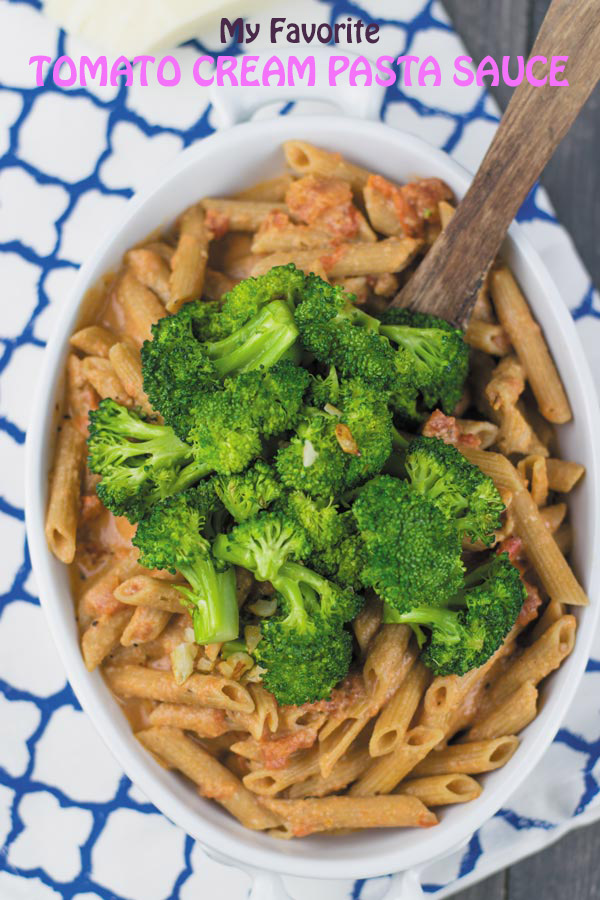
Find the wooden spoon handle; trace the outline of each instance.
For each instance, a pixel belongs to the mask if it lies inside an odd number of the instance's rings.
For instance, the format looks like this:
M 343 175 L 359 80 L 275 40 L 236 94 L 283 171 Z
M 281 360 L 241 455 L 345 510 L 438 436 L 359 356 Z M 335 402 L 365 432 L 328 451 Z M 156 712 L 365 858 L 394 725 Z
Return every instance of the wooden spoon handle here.
M 600 0 L 553 0 L 534 45 L 531 57 L 542 56 L 549 60 L 555 55 L 568 56 L 565 72 L 557 77 L 568 79 L 569 86 L 532 86 L 526 79 L 516 88 L 491 145 L 469 189 L 448 226 L 437 240 L 414 275 L 392 304 L 438 315 L 462 327 L 467 322 L 481 286 L 511 223 L 531 188 L 576 118 L 600 76 Z M 549 67 L 544 67 L 544 73 L 538 72 L 538 79 L 549 72 Z

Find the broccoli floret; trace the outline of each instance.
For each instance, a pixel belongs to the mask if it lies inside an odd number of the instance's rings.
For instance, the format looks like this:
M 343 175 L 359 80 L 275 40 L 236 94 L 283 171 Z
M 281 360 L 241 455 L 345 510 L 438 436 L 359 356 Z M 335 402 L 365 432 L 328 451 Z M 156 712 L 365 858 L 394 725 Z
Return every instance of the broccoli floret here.
M 326 403 L 335 406 L 339 400 L 339 394 L 340 390 L 338 374 L 334 366 L 330 366 L 327 376 L 313 376 L 311 383 L 309 395 L 311 405 L 322 410 Z
M 103 477 L 97 488 L 97 494 L 105 506 L 118 516 L 125 516 L 132 522 L 136 522 L 158 501 L 186 489 L 211 471 L 211 465 L 195 456 L 193 448 L 181 441 L 170 427 L 154 424 L 144 419 L 135 411 L 129 410 L 110 399 L 104 399 L 96 410 L 91 411 L 88 445 L 88 464 L 91 471 Z
M 289 489 L 302 491 L 316 498 L 338 497 L 345 491 L 381 471 L 392 449 L 392 418 L 384 397 L 376 390 L 358 379 L 352 379 L 341 383 L 337 412 L 307 408 L 288 446 L 279 450 L 275 462 L 282 483 Z
M 203 345 L 196 335 L 194 329 L 194 319 L 197 314 L 204 316 L 204 304 L 199 301 L 185 304 L 176 315 L 162 317 L 152 328 L 152 339 L 144 342 L 141 352 L 144 389 L 154 409 L 161 413 L 166 423 L 172 426 L 181 438 L 185 440 L 188 424 L 188 412 L 192 402 L 200 393 L 214 389 L 219 381 L 217 370 L 203 350 Z
M 278 613 L 261 621 L 261 639 L 253 652 L 254 658 L 265 671 L 263 681 L 266 687 L 282 705 L 299 705 L 329 698 L 332 690 L 348 673 L 352 655 L 352 641 L 350 633 L 342 627 L 331 626 L 310 596 L 302 595 L 292 600 L 280 596 Z
M 453 411 L 462 394 L 464 382 L 468 373 L 469 357 L 468 347 L 460 330 L 456 329 L 443 319 L 401 308 L 389 308 L 383 315 L 380 333 L 388 338 L 409 355 L 412 365 L 414 384 L 420 393 L 425 407 L 430 410 L 439 405 L 448 415 Z
M 287 489 L 304 491 L 311 496 L 324 499 L 339 496 L 346 487 L 347 467 L 348 463 L 347 456 L 342 450 L 336 436 L 335 429 L 339 419 L 313 408 L 306 408 L 303 417 L 298 424 L 289 444 L 278 451 L 275 458 L 275 466 L 282 483 Z
M 163 317 L 152 327 L 153 339 L 145 342 L 142 348 L 142 367 L 144 388 L 153 406 L 175 430 L 179 437 L 185 440 L 191 424 L 191 411 L 202 395 L 219 387 L 222 379 L 235 373 L 272 366 L 293 347 L 298 335 L 291 312 L 284 302 L 275 301 L 262 309 L 240 328 L 225 337 L 221 337 L 220 313 L 207 317 L 202 303 L 190 303 L 183 306 L 175 315 Z M 219 335 L 219 339 L 201 340 L 195 327 L 199 310 L 202 314 L 202 337 L 208 333 Z M 208 329 L 208 322 L 215 323 Z
M 361 575 L 364 584 L 371 587 L 392 606 L 400 611 L 405 611 L 418 604 L 439 602 L 455 593 L 461 586 L 464 568 L 461 559 L 461 542 L 456 528 L 435 505 L 406 482 L 388 475 L 375 477 L 362 488 L 352 507 L 352 511 L 365 546 L 366 563 Z
M 226 475 L 242 471 L 263 452 L 259 431 L 254 422 L 252 411 L 247 408 L 234 391 L 223 389 L 199 396 L 191 412 L 191 423 L 187 435 L 187 440 L 193 447 L 196 458 L 202 460 L 208 466 L 210 471 Z
M 182 602 L 192 616 L 196 643 L 205 644 L 232 640 L 238 637 L 239 628 L 235 573 L 233 568 L 215 564 L 206 534 L 213 530 L 211 520 L 218 512 L 219 502 L 210 484 L 204 484 L 154 505 L 139 523 L 133 542 L 140 550 L 140 563 L 148 568 L 166 569 L 174 573 L 179 571 L 185 578 L 190 586 L 175 585 L 182 596 Z
M 250 319 L 243 325 L 221 340 L 203 343 L 202 347 L 205 354 L 212 362 L 218 374 L 222 378 L 236 373 L 271 367 L 283 357 L 296 342 L 298 335 L 293 316 L 287 304 L 283 301 L 276 300 L 264 306 Z
M 220 476 L 214 479 L 214 488 L 224 506 L 237 523 L 253 518 L 260 512 L 268 508 L 282 496 L 282 487 L 277 479 L 274 471 L 266 462 L 258 461 L 255 465 L 244 473 L 227 476 Z
M 380 472 L 392 451 L 392 416 L 387 404 L 386 397 L 381 392 L 358 379 L 351 379 L 342 383 L 340 393 L 339 404 L 342 414 L 339 423 L 347 426 L 358 448 L 358 455 L 347 454 L 348 460 L 346 484 L 350 488 Z
M 213 553 L 219 559 L 227 563 L 244 567 L 250 571 L 261 581 L 273 581 L 287 559 L 303 559 L 310 554 L 311 548 L 305 533 L 294 521 L 277 512 L 261 512 L 256 517 L 244 521 L 233 528 L 229 534 L 220 534 L 216 539 L 213 546 Z
M 297 522 L 307 534 L 312 550 L 308 560 L 312 568 L 343 586 L 358 590 L 362 587 L 361 572 L 365 562 L 363 542 L 356 532 L 356 524 L 350 511 L 342 512 L 330 501 L 324 502 L 314 499 L 299 491 L 295 491 L 284 497 L 284 507 L 287 514 Z
M 454 447 L 437 438 L 420 437 L 410 443 L 404 458 L 404 465 L 413 486 L 430 500 L 450 519 L 455 521 L 461 537 L 466 534 L 473 541 L 480 540 L 486 543 L 492 543 L 494 530 L 500 527 L 500 516 L 504 508 L 502 499 L 492 480 L 473 465 Z
M 225 334 L 230 334 L 256 315 L 262 307 L 274 300 L 284 300 L 292 310 L 305 291 L 306 275 L 292 264 L 284 266 L 275 267 L 265 274 L 256 278 L 250 277 L 239 283 L 223 297 L 223 305 L 220 317 L 220 324 Z
M 379 335 L 379 321 L 354 307 L 341 287 L 330 285 L 312 275 L 311 289 L 296 309 L 295 317 L 304 347 L 323 363 L 335 366 L 339 373 L 348 377 L 358 377 L 382 389 L 389 389 L 394 383 L 397 376 L 395 353 L 388 340 Z
M 225 381 L 225 390 L 235 396 L 237 402 L 247 410 L 247 414 L 263 436 L 270 437 L 292 429 L 298 420 L 302 406 L 303 397 L 310 383 L 310 376 L 307 371 L 288 360 L 283 360 L 269 369 L 241 374 Z
M 507 554 L 501 554 L 468 575 L 461 590 L 442 605 L 422 605 L 403 612 L 386 607 L 385 620 L 409 624 L 418 629 L 426 628 L 431 632 L 429 642 L 422 655 L 423 662 L 437 675 L 461 675 L 484 664 L 501 645 L 519 615 L 526 593 L 518 571 L 511 563 Z

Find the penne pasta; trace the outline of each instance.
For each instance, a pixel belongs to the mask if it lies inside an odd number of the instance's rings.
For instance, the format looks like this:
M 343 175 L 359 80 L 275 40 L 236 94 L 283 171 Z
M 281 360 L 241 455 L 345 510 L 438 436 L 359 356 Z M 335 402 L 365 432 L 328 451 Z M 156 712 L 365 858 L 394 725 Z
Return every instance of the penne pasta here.
M 166 308 L 168 312 L 175 313 L 186 301 L 201 298 L 208 259 L 208 247 L 211 236 L 202 207 L 194 206 L 187 210 L 181 218 L 179 237 L 176 249 L 171 261 L 171 269 L 168 288 L 169 298 Z
M 170 613 L 157 609 L 141 606 L 134 609 L 133 613 L 121 635 L 120 642 L 124 647 L 133 646 L 154 640 L 161 634 L 168 623 L 170 618 Z
M 245 789 L 237 777 L 179 729 L 163 726 L 158 726 L 139 732 L 135 735 L 143 745 L 168 765 L 182 772 L 196 784 L 201 795 L 215 800 L 223 806 L 246 827 L 255 830 L 262 830 L 277 827 L 279 818 L 260 805 L 250 792 Z
M 201 203 L 206 214 L 208 227 L 214 227 L 214 223 L 219 222 L 217 226 L 218 230 L 238 232 L 256 232 L 267 217 L 274 211 L 286 213 L 287 209 L 286 204 L 277 202 L 244 200 L 221 198 L 204 198 Z
M 426 688 L 431 678 L 429 671 L 422 663 L 416 663 L 412 668 L 397 690 L 384 707 L 376 720 L 369 746 L 369 752 L 372 757 L 379 757 L 391 752 L 401 743 L 408 729 Z
M 145 341 L 152 338 L 151 328 L 165 313 L 165 308 L 153 292 L 140 283 L 131 272 L 125 272 L 118 283 L 116 291 L 117 300 L 122 308 L 127 332 L 135 344 L 139 346 Z
M 418 725 L 406 732 L 402 741 L 397 745 L 395 750 L 373 761 L 363 774 L 349 790 L 351 796 L 366 796 L 374 794 L 389 794 L 440 742 L 445 734 L 441 729 Z
M 168 726 L 194 732 L 200 738 L 216 738 L 230 731 L 231 727 L 226 718 L 225 711 L 219 709 L 187 706 L 183 704 L 165 703 L 159 703 L 150 713 L 148 717 L 151 725 L 156 726 Z
M 121 582 L 114 590 L 114 597 L 121 602 L 129 605 L 150 607 L 172 613 L 178 613 L 182 611 L 181 593 L 171 584 L 163 580 L 143 574 L 137 574 Z
M 505 329 L 524 369 L 542 415 L 551 422 L 564 423 L 571 420 L 572 414 L 562 383 L 551 357 L 539 326 L 533 318 L 526 302 L 513 276 L 505 267 L 492 271 L 490 278 L 491 291 L 495 309 L 500 322 Z
M 138 351 L 128 343 L 116 342 L 109 351 L 109 359 L 115 374 L 129 398 L 147 415 L 154 415 L 151 405 L 143 389 L 143 383 L 141 363 L 141 359 Z
M 303 141 L 293 140 L 284 143 L 283 148 L 286 161 L 292 171 L 301 176 L 313 174 L 337 178 L 348 181 L 355 192 L 360 192 L 366 183 L 370 173 L 365 169 L 349 162 L 339 153 L 328 151 Z
M 307 266 L 313 266 L 317 261 L 321 263 L 329 278 L 342 278 L 369 275 L 378 275 L 403 271 L 411 263 L 421 246 L 419 242 L 411 238 L 397 238 L 393 237 L 374 243 L 361 243 L 343 244 L 333 247 L 324 247 L 319 250 L 281 252 L 268 255 L 255 264 L 251 274 L 255 276 L 268 272 L 272 267 L 292 263 L 305 271 Z
M 111 347 L 117 340 L 116 336 L 106 328 L 96 325 L 92 325 L 83 328 L 71 336 L 69 343 L 73 347 L 88 355 L 93 356 L 107 358 Z
M 283 800 L 275 799 L 263 800 L 263 805 L 282 819 L 290 836 L 303 837 L 319 832 L 348 828 L 355 828 L 358 823 L 363 828 L 398 827 L 428 827 L 437 824 L 437 817 L 415 797 L 394 795 L 385 797 L 372 797 L 358 798 L 341 796 L 302 800 Z
M 578 463 L 565 460 L 550 458 L 546 460 L 546 465 L 549 489 L 561 493 L 567 493 L 571 491 L 585 474 L 585 468 Z
M 478 774 L 492 771 L 506 764 L 517 749 L 519 742 L 517 736 L 509 735 L 494 739 L 477 741 L 450 746 L 440 750 L 433 750 L 414 770 L 415 777 L 455 774 Z
M 398 790 L 400 794 L 417 797 L 426 807 L 436 807 L 460 803 L 470 802 L 480 796 L 482 789 L 481 785 L 473 778 L 464 774 L 443 774 L 411 779 L 403 783 Z
M 511 344 L 508 336 L 501 325 L 478 318 L 473 315 L 469 321 L 465 334 L 465 341 L 473 348 L 494 356 L 505 356 L 510 352 Z
M 247 689 L 237 682 L 219 676 L 194 674 L 182 686 L 176 683 L 171 672 L 135 666 L 126 666 L 117 668 L 107 668 L 104 673 L 113 692 L 124 698 L 140 697 L 171 703 L 202 705 L 213 708 L 246 712 L 251 712 L 254 707 L 254 702 Z
M 85 442 L 81 433 L 67 420 L 63 420 L 58 433 L 53 468 L 50 479 L 49 498 L 45 524 L 46 539 L 53 554 L 61 561 L 68 564 L 72 562 L 75 556 L 77 527 L 82 473 L 85 449 Z
M 158 251 L 146 247 L 130 250 L 125 256 L 125 262 L 141 284 L 150 289 L 156 294 L 166 307 L 170 301 L 170 278 L 171 272 L 169 264 Z
M 89 671 L 93 671 L 109 654 L 119 643 L 122 635 L 133 614 L 133 610 L 126 608 L 102 615 L 92 621 L 83 634 L 81 640 L 82 653 L 86 667 Z

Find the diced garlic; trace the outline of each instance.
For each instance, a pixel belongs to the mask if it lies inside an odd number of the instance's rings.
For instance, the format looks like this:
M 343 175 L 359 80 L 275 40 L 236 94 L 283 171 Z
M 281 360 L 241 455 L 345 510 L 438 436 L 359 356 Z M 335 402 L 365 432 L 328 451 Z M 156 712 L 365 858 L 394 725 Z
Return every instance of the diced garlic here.
M 247 648 L 250 654 L 256 648 L 261 638 L 261 632 L 259 627 L 254 625 L 248 625 L 245 629 L 244 634 Z
M 267 617 L 273 615 L 277 607 L 277 602 L 276 598 L 267 599 L 265 598 L 260 598 L 248 606 L 249 610 L 261 617 Z
M 303 466 L 307 468 L 313 465 L 318 457 L 318 453 L 315 449 L 312 443 L 309 439 L 306 439 L 303 446 Z
M 194 668 L 194 661 L 198 651 L 198 647 L 192 643 L 180 643 L 170 654 L 171 666 L 176 683 L 179 685 L 183 684 L 192 673 Z
M 324 407 L 324 411 L 331 415 L 339 418 L 343 415 L 342 411 L 336 407 L 329 403 L 326 403 Z

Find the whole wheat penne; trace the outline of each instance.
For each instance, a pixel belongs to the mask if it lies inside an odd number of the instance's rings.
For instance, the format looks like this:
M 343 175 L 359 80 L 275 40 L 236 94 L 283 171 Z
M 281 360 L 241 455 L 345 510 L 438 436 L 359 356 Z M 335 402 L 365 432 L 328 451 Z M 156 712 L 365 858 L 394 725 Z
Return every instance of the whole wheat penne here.
M 284 203 L 273 202 L 249 201 L 225 198 L 205 198 L 200 202 L 206 213 L 209 227 L 212 219 L 220 218 L 226 222 L 225 230 L 247 232 L 256 232 L 267 216 L 275 209 L 286 214 L 287 208 Z
M 205 219 L 204 210 L 199 206 L 192 206 L 181 217 L 179 237 L 176 250 L 171 261 L 171 271 L 169 281 L 169 300 L 166 307 L 169 312 L 174 313 L 188 300 L 201 298 L 208 259 L 208 247 L 211 235 Z
M 83 634 L 81 640 L 82 653 L 86 667 L 89 671 L 93 671 L 120 642 L 121 635 L 133 615 L 133 610 L 127 609 L 119 609 L 112 613 L 104 614 L 93 620 Z
M 534 567 L 546 591 L 550 597 L 568 605 L 587 605 L 589 600 L 558 547 L 552 535 L 541 517 L 538 509 L 528 491 L 523 488 L 513 494 L 512 509 L 516 522 L 516 532 L 522 538 L 526 553 Z
M 242 191 L 236 193 L 234 199 L 246 201 L 271 202 L 280 202 L 284 200 L 287 191 L 293 180 L 292 176 L 287 173 L 258 183 Z
M 133 549 L 116 554 L 104 568 L 95 576 L 86 582 L 86 586 L 80 596 L 78 606 L 78 619 L 81 626 L 85 625 L 87 621 L 102 614 L 114 612 L 121 607 L 121 603 L 115 595 L 115 591 L 122 581 L 137 573 L 143 571 L 137 560 L 137 551 Z
M 517 465 L 517 469 L 521 475 L 525 484 L 529 486 L 530 493 L 534 501 L 538 507 L 544 506 L 548 498 L 549 484 L 545 458 L 538 454 L 532 454 L 519 461 Z
M 109 360 L 116 375 L 128 396 L 141 408 L 146 415 L 153 415 L 153 409 L 143 389 L 143 383 L 140 354 L 129 343 L 117 342 L 109 350 Z
M 379 629 L 381 624 L 382 614 L 382 602 L 373 598 L 369 598 L 366 603 L 355 619 L 352 625 L 356 639 L 360 647 L 361 653 L 365 654 L 372 639 Z
M 444 734 L 441 729 L 418 725 L 406 732 L 402 741 L 393 751 L 375 759 L 349 790 L 350 796 L 366 796 L 374 794 L 389 794 L 430 752 L 443 738 Z
M 83 436 L 70 421 L 63 419 L 57 438 L 53 469 L 50 480 L 49 499 L 45 523 L 45 533 L 48 544 L 53 554 L 64 563 L 70 564 L 75 557 L 77 524 L 78 520 L 81 482 L 85 450 L 85 441 Z
M 394 795 L 385 797 L 357 797 L 339 796 L 300 800 L 263 799 L 262 804 L 283 820 L 290 834 L 296 837 L 302 837 L 319 832 L 348 828 L 354 828 L 358 825 L 363 828 L 394 827 L 429 827 L 438 823 L 436 816 L 415 797 Z
M 495 707 L 485 716 L 478 717 L 465 735 L 465 741 L 470 742 L 494 739 L 507 734 L 518 734 L 534 719 L 537 713 L 537 705 L 538 691 L 532 682 L 525 682 Z
M 572 418 L 571 410 L 561 381 L 539 326 L 532 316 L 527 303 L 510 271 L 506 267 L 492 271 L 490 278 L 491 290 L 496 312 L 512 343 L 523 366 L 542 415 L 550 421 L 556 423 L 565 423 Z
M 560 503 L 540 508 L 540 515 L 543 521 L 550 532 L 555 535 L 565 518 L 568 510 L 566 503 Z
M 438 212 L 442 229 L 445 229 L 451 220 L 455 212 L 455 207 L 450 202 L 443 200 L 438 203 Z
M 393 751 L 402 741 L 431 678 L 429 671 L 422 663 L 417 662 L 411 669 L 395 693 L 384 706 L 375 723 L 369 746 L 369 752 L 372 757 L 378 757 Z
M 106 668 L 105 673 L 112 690 L 118 695 L 125 698 L 138 697 L 159 700 L 165 702 L 207 706 L 213 708 L 251 712 L 254 707 L 254 702 L 247 689 L 239 683 L 219 676 L 194 674 L 181 685 L 177 684 L 171 672 L 167 671 L 136 666 L 125 666 L 117 668 Z
M 70 416 L 72 423 L 86 440 L 88 435 L 89 415 L 91 410 L 97 408 L 101 398 L 84 375 L 82 370 L 83 360 L 72 352 L 67 359 L 66 399 L 65 410 Z
M 319 771 L 319 756 L 317 747 L 309 750 L 295 754 L 290 757 L 286 766 L 282 768 L 270 769 L 261 766 L 244 776 L 243 783 L 245 787 L 255 793 L 265 797 L 273 797 L 292 785 L 304 782 L 308 777 L 317 775 Z
M 328 151 L 303 141 L 293 140 L 284 143 L 283 148 L 287 164 L 297 174 L 303 176 L 311 174 L 340 178 L 349 182 L 355 192 L 360 192 L 368 179 L 370 173 L 365 169 L 347 161 L 340 153 Z
M 456 422 L 461 434 L 472 435 L 479 439 L 479 447 L 484 450 L 495 444 L 498 438 L 499 430 L 498 426 L 492 422 L 457 418 Z
M 546 461 L 549 489 L 561 493 L 567 493 L 571 491 L 583 476 L 585 472 L 585 467 L 578 463 L 560 459 L 549 458 Z
M 504 356 L 510 352 L 511 346 L 509 338 L 502 326 L 497 323 L 489 322 L 483 320 L 472 316 L 465 331 L 465 341 L 472 347 L 488 354 L 495 356 Z
M 113 333 L 104 327 L 96 325 L 91 325 L 81 329 L 71 336 L 69 341 L 70 345 L 88 355 L 107 358 L 110 349 L 117 339 Z
M 326 230 L 316 226 L 292 223 L 286 214 L 278 212 L 267 217 L 253 237 L 252 253 L 270 253 L 303 251 L 313 249 L 319 249 L 327 246 L 331 239 L 330 235 Z
M 518 738 L 512 734 L 491 740 L 476 741 L 447 747 L 441 750 L 433 750 L 414 770 L 415 777 L 451 774 L 455 773 L 466 774 L 478 774 L 494 770 L 506 764 L 516 750 L 519 744 Z
M 143 248 L 153 252 L 160 256 L 169 266 L 175 251 L 175 247 L 163 240 L 153 240 L 143 244 Z
M 150 607 L 170 613 L 181 613 L 183 608 L 181 603 L 182 595 L 173 585 L 163 580 L 143 574 L 137 574 L 119 583 L 114 590 L 114 596 L 121 602 L 129 605 Z
M 153 291 L 166 306 L 170 300 L 170 288 L 169 284 L 171 271 L 168 263 L 159 253 L 147 247 L 132 249 L 125 256 L 125 262 L 131 269 L 136 278 L 145 286 Z
M 506 457 L 499 453 L 477 449 L 460 444 L 459 449 L 467 459 L 479 468 L 494 481 L 497 488 L 514 492 L 525 489 L 523 483 L 516 469 Z
M 470 802 L 480 796 L 482 789 L 481 785 L 473 778 L 464 774 L 443 774 L 411 779 L 402 783 L 398 789 L 397 793 L 416 797 L 428 807 L 436 807 L 460 803 Z
M 273 695 L 260 684 L 251 684 L 247 687 L 254 701 L 255 708 L 251 713 L 241 712 L 229 712 L 228 721 L 232 727 L 240 730 L 244 729 L 248 731 L 255 740 L 260 740 L 266 731 L 272 734 L 277 731 L 279 723 L 279 708 Z
M 102 399 L 111 398 L 121 405 L 131 405 L 131 399 L 117 375 L 109 359 L 99 357 L 87 356 L 82 361 L 81 367 L 83 375 L 90 383 Z
M 536 685 L 559 666 L 562 662 L 573 650 L 577 622 L 573 615 L 563 615 L 557 620 L 507 668 L 505 672 L 492 687 L 486 699 L 485 707 L 486 711 L 491 705 L 500 703 L 513 693 L 523 684 L 527 682 Z
M 319 797 L 328 795 L 344 789 L 361 775 L 370 763 L 371 759 L 368 748 L 368 741 L 364 741 L 361 736 L 337 762 L 333 770 L 329 776 L 325 777 L 318 773 L 307 778 L 303 781 L 292 785 L 288 788 L 286 796 L 293 800 L 307 797 Z
M 163 760 L 170 766 L 176 768 L 197 785 L 201 795 L 213 799 L 222 805 L 246 827 L 255 830 L 277 827 L 278 817 L 262 807 L 251 793 L 245 789 L 237 777 L 179 729 L 161 726 L 137 732 L 136 736 L 144 746 Z
M 127 333 L 138 346 L 152 337 L 151 326 L 165 315 L 165 308 L 153 292 L 139 282 L 131 271 L 126 271 L 119 281 L 116 291 L 117 299 L 123 310 Z
M 123 646 L 130 646 L 148 642 L 157 638 L 168 624 L 171 613 L 149 607 L 139 606 L 133 610 L 133 614 L 122 634 L 120 641 Z
M 231 727 L 227 721 L 225 711 L 219 709 L 187 706 L 183 704 L 160 703 L 149 713 L 149 720 L 152 726 L 170 726 L 193 732 L 201 738 L 213 738 L 218 737 L 230 731 Z
M 392 273 L 404 270 L 412 261 L 421 246 L 420 242 L 410 238 L 399 238 L 393 237 L 374 243 L 359 243 L 341 244 L 334 247 L 325 247 L 320 250 L 288 251 L 268 255 L 255 264 L 251 273 L 256 276 L 265 273 L 275 266 L 292 263 L 306 272 L 306 266 L 314 265 L 315 261 L 320 261 L 329 278 L 341 278 Z
M 209 300 L 218 301 L 235 286 L 236 281 L 224 273 L 211 268 L 207 267 L 205 274 L 203 289 L 203 296 Z

